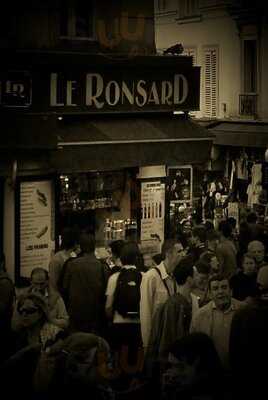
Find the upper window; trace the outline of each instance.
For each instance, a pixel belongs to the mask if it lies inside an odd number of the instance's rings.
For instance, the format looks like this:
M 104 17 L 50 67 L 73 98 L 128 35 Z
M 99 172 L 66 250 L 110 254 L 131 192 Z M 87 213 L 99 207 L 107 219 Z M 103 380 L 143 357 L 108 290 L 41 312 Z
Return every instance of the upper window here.
M 257 91 L 257 41 L 253 39 L 249 39 L 251 40 L 244 40 L 243 43 L 243 63 L 244 75 L 243 73 L 244 81 L 244 89 L 245 93 L 256 93 Z
M 204 114 L 206 117 L 213 118 L 217 117 L 218 109 L 218 78 L 219 80 L 218 73 L 218 48 L 211 48 L 209 47 L 204 49 L 204 57 L 203 80 L 203 94 L 204 110 Z
M 94 11 L 93 0 L 67 0 L 61 2 L 60 23 L 60 33 L 61 37 L 65 37 L 81 39 L 92 39 L 94 36 Z
M 175 0 L 155 0 L 155 10 L 156 14 L 158 14 L 169 15 L 177 12 L 177 4 Z
M 199 0 L 179 0 L 178 3 L 178 12 L 179 18 L 190 18 L 195 17 L 200 15 L 199 4 Z

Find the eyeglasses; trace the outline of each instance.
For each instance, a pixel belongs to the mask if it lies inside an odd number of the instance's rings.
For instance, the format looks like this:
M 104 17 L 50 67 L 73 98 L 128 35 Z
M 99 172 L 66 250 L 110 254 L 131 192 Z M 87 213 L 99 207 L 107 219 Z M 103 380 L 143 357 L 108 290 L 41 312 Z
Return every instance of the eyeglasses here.
M 35 313 L 40 309 L 37 308 L 20 308 L 22 309 L 18 309 L 19 314 L 22 315 L 31 315 Z

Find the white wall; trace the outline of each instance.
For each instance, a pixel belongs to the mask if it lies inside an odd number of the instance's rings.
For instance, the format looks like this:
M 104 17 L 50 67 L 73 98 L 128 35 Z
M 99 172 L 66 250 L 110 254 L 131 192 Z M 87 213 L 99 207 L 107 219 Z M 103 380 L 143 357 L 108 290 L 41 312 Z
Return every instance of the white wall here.
M 156 46 L 161 55 L 161 50 L 169 47 L 177 43 L 182 43 L 184 48 L 193 47 L 197 48 L 197 65 L 201 65 L 201 91 L 202 93 L 203 75 L 203 52 L 204 46 L 216 46 L 219 50 L 219 60 L 218 71 L 219 75 L 218 118 L 235 118 L 239 117 L 239 94 L 243 92 L 241 89 L 241 44 L 238 29 L 234 20 L 226 11 L 218 9 L 218 10 L 202 12 L 201 20 L 196 19 L 194 22 L 182 23 L 175 19 L 179 16 L 176 13 L 156 14 L 155 20 Z M 261 93 L 259 114 L 263 119 L 268 117 L 268 81 L 266 71 L 268 71 L 268 35 L 267 31 L 262 33 L 261 50 L 261 77 L 262 81 L 260 91 Z M 178 6 L 179 1 L 169 0 L 173 6 L 171 9 L 176 9 L 176 2 Z M 225 115 L 223 111 L 223 102 L 228 106 Z M 203 100 L 201 95 L 201 110 L 203 110 Z M 202 113 L 197 113 L 197 117 L 203 117 Z M 262 25 L 267 27 L 267 23 Z

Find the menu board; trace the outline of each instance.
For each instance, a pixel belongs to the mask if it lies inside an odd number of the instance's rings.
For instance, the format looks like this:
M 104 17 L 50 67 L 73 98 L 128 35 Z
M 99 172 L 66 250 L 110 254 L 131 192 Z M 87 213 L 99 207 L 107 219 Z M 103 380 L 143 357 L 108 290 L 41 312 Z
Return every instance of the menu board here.
M 37 181 L 24 181 L 20 183 L 20 245 L 20 277 L 30 277 L 33 268 L 40 267 L 48 269 L 51 254 L 55 248 L 55 234 L 54 230 L 55 220 L 54 195 L 53 180 L 41 180 Z
M 141 230 L 141 241 L 146 240 L 158 239 L 162 243 L 164 240 L 164 233 L 165 211 L 165 184 L 158 181 L 152 181 L 148 182 L 141 182 L 141 203 L 142 207 Z

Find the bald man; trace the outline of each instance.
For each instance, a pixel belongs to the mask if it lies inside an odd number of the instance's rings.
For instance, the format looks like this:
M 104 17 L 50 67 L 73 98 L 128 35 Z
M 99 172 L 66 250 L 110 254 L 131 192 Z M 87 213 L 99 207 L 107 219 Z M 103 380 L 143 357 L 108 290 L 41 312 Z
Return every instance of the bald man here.
M 263 266 L 266 264 L 265 261 L 265 248 L 264 244 L 260 241 L 254 240 L 255 241 L 251 241 L 248 245 L 248 253 L 255 259 L 256 263 L 257 270 L 258 270 Z

